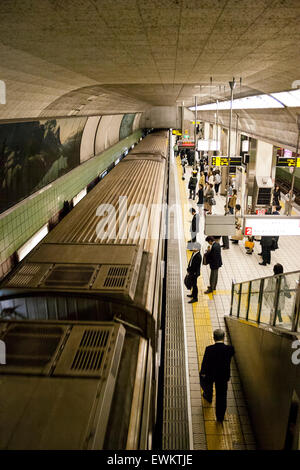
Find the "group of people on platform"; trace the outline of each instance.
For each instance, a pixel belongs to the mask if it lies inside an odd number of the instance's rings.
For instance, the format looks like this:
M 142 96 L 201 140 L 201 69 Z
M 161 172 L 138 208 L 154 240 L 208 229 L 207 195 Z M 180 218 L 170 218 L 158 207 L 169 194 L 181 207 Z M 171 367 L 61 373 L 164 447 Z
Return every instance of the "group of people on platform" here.
M 194 166 L 188 185 L 190 199 L 197 200 L 198 211 L 194 208 L 190 209 L 192 217 L 190 229 L 191 237 L 188 243 L 188 248 L 193 252 L 188 264 L 185 285 L 192 292 L 187 295 L 190 299 L 189 303 L 198 302 L 198 287 L 197 282 L 201 269 L 201 264 L 209 265 L 210 269 L 209 285 L 204 294 L 213 294 L 216 289 L 218 278 L 218 270 L 223 266 L 221 248 L 229 250 L 229 236 L 222 236 L 222 245 L 220 245 L 221 236 L 207 236 L 205 241 L 209 244 L 202 258 L 201 251 L 201 245 L 197 241 L 197 235 L 199 231 L 200 211 L 202 207 L 207 214 L 211 214 L 215 196 L 218 195 L 221 178 L 220 171 L 209 167 L 207 159 L 201 159 L 199 166 Z M 216 417 L 218 422 L 223 422 L 227 405 L 227 390 L 230 377 L 230 363 L 235 351 L 232 346 L 224 344 L 225 332 L 218 328 L 213 334 L 215 344 L 206 347 L 199 374 L 204 399 L 212 404 L 213 392 L 213 384 L 215 384 L 216 396 Z M 225 215 L 230 214 L 235 215 L 236 235 L 231 237 L 231 241 L 237 245 L 244 237 L 242 231 L 241 206 L 237 202 L 237 190 L 233 188 L 232 179 L 227 189 L 229 198 L 228 205 L 224 205 Z M 260 241 L 262 261 L 261 265 L 271 264 L 271 251 L 277 249 L 279 237 L 262 236 Z M 268 213 L 274 215 L 280 215 L 281 207 L 280 202 L 281 198 L 280 189 L 276 185 L 273 195 L 273 207 Z M 271 277 L 266 285 L 266 300 L 273 304 L 273 293 L 275 289 L 276 278 Z M 181 162 L 183 170 L 183 179 L 186 172 L 185 168 L 187 164 L 194 165 L 194 158 L 181 152 Z M 254 237 L 247 237 L 245 244 L 247 254 L 252 255 L 254 248 Z M 282 295 L 279 300 L 277 309 L 278 321 L 282 324 L 282 314 L 284 307 L 284 296 Z M 273 268 L 274 276 L 283 274 L 283 266 L 277 262 Z M 288 286 L 284 277 L 282 282 L 284 286 L 284 295 L 289 296 Z M 285 213 L 290 215 L 290 205 L 286 204 Z M 294 201 L 295 197 L 290 191 L 288 198 Z

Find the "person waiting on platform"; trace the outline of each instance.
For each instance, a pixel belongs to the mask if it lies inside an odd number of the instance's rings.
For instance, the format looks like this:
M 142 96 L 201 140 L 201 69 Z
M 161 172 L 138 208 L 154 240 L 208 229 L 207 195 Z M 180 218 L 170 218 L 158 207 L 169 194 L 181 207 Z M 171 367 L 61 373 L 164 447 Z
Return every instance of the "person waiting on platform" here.
M 292 210 L 292 204 L 295 200 L 295 195 L 291 189 L 286 195 L 285 197 L 286 203 L 285 201 L 285 206 L 284 215 L 289 215 L 290 217 Z
M 195 195 L 197 184 L 197 178 L 193 173 L 189 181 L 188 188 L 190 191 L 189 198 L 191 199 L 195 199 Z
M 243 240 L 244 237 L 242 231 L 241 226 L 242 228 L 242 221 L 240 217 L 240 213 L 241 207 L 239 204 L 236 204 L 235 209 L 235 221 L 236 235 L 235 235 L 231 237 L 231 241 L 236 244 L 238 244 L 239 240 Z
M 271 263 L 271 250 L 273 242 L 273 237 L 271 236 L 262 236 L 260 242 L 262 249 L 261 253 L 259 253 L 259 256 L 262 256 L 262 262 L 258 264 L 262 265 L 266 266 L 266 265 Z
M 202 184 L 200 182 L 199 184 L 199 188 L 197 193 L 198 199 L 197 205 L 199 210 L 199 211 L 203 208 L 204 196 L 204 189 Z
M 188 242 L 188 243 L 192 243 L 196 242 L 197 233 L 199 233 L 199 215 L 194 208 L 191 208 L 190 211 L 193 217 L 192 219 L 190 228 L 191 238 Z
M 178 153 L 178 146 L 177 142 L 176 142 L 173 148 L 174 152 L 174 156 L 177 157 Z
M 200 172 L 199 184 L 203 184 L 202 185 L 204 189 L 205 183 L 205 176 L 203 171 Z
M 283 274 L 283 266 L 278 263 L 273 266 L 273 270 L 274 276 L 270 277 L 268 281 L 264 290 L 266 300 L 271 308 L 273 308 L 277 279 L 275 276 Z M 278 299 L 277 311 L 277 315 L 279 323 L 283 323 L 282 314 L 285 308 L 285 297 L 291 298 L 291 293 L 290 293 L 288 284 L 285 276 L 282 276 L 280 287 L 280 291 Z
M 220 172 L 219 170 L 215 170 L 214 179 L 214 186 L 216 195 L 218 195 L 219 189 L 220 183 L 221 185 L 221 179 Z
M 234 214 L 234 210 L 236 205 L 237 197 L 237 190 L 235 189 L 233 189 L 233 193 L 228 203 L 229 210 L 231 214 Z
M 181 163 L 183 171 L 183 175 L 185 174 L 186 170 L 185 171 L 185 166 L 186 166 L 188 162 L 185 155 L 184 155 L 181 161 Z
M 216 289 L 218 278 L 218 270 L 222 265 L 221 248 L 219 243 L 211 236 L 209 236 L 204 240 L 209 243 L 206 254 L 206 262 L 210 267 L 211 271 L 210 276 L 210 284 L 205 292 L 205 294 L 213 293 Z
M 207 211 L 206 213 L 207 215 L 211 215 L 212 213 L 212 206 L 215 205 L 216 201 L 215 203 L 214 196 L 215 196 L 213 188 L 213 184 L 208 184 L 207 188 L 205 192 L 205 210 Z
M 279 206 L 280 204 L 281 196 L 280 189 L 278 185 L 276 185 L 274 190 L 273 193 L 273 205 L 275 206 Z
M 227 394 L 228 382 L 230 378 L 230 366 L 231 360 L 235 352 L 232 346 L 224 344 L 225 332 L 221 329 L 217 329 L 213 333 L 215 344 L 206 347 L 200 370 L 200 384 L 203 391 L 203 398 L 212 404 L 213 392 L 213 384 L 215 384 L 216 396 L 216 418 L 218 422 L 223 422 L 227 406 Z
M 191 249 L 193 253 L 191 257 L 187 268 L 187 272 L 190 278 L 192 292 L 193 293 L 186 295 L 192 299 L 188 302 L 190 303 L 194 303 L 198 301 L 198 291 L 197 280 L 200 275 L 200 270 L 202 258 L 200 253 L 201 245 L 197 242 L 192 244 Z

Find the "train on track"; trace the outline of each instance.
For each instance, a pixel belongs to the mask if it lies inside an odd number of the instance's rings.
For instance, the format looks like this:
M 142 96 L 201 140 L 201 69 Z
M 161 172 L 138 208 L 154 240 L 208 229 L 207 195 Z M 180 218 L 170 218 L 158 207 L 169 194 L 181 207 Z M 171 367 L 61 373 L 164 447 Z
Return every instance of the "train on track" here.
M 0 449 L 151 449 L 156 412 L 163 283 L 165 214 L 162 208 L 167 196 L 169 148 L 167 129 L 149 134 L 132 149 L 26 257 L 0 285 L 0 339 L 6 350 L 6 364 L 0 366 L 1 381 L 0 394 L 1 406 Z

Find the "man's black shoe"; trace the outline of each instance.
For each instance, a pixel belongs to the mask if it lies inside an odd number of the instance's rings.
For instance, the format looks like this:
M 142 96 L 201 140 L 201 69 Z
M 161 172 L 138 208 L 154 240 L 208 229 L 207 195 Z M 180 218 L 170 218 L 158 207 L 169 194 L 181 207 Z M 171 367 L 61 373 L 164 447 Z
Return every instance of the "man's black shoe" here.
M 193 303 L 198 302 L 198 299 L 193 299 L 188 302 L 189 303 Z
M 259 265 L 263 265 L 266 266 L 268 264 L 263 262 L 262 262 L 260 263 L 259 264 Z
M 203 293 L 208 294 L 214 292 L 210 289 L 208 289 Z
M 187 298 L 188 297 L 192 298 L 194 296 L 190 294 L 187 294 Z
M 220 419 L 222 418 L 217 418 L 217 422 L 222 423 L 223 423 L 224 419 L 225 418 Z
M 229 249 L 229 247 L 222 246 L 223 249 Z
M 262 253 L 258 253 L 259 256 L 262 256 Z

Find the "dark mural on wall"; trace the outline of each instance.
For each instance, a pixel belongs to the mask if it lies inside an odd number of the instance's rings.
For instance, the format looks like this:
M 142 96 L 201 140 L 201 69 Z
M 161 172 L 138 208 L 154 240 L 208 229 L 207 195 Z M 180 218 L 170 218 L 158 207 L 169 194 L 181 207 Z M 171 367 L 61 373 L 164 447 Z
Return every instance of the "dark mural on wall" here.
M 64 119 L 16 123 L 0 125 L 0 213 L 74 168 L 80 164 L 80 145 L 83 129 L 87 118 L 72 118 Z
M 124 139 L 132 133 L 132 129 L 135 116 L 135 114 L 124 114 L 123 118 L 122 119 L 120 127 L 120 131 L 119 136 L 120 140 Z

